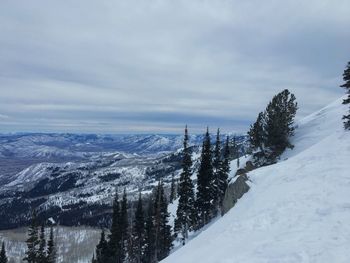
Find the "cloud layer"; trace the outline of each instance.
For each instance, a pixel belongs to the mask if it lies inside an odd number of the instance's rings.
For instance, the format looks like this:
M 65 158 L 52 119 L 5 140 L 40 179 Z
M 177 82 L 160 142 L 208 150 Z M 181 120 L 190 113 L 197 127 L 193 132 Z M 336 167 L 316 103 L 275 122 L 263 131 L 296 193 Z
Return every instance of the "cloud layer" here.
M 185 123 L 189 124 L 193 132 L 201 132 L 205 126 L 221 127 L 226 131 L 244 132 L 274 94 L 287 87 L 296 95 L 300 106 L 299 118 L 334 100 L 343 94 L 339 86 L 342 72 L 346 63 L 350 58 L 349 1 L 260 1 L 159 0 L 99 1 L 78 0 L 69 2 L 36 0 L 32 1 L 3 0 L 0 6 L 0 132 L 35 131 L 124 133 L 145 132 L 174 133 L 181 132 Z

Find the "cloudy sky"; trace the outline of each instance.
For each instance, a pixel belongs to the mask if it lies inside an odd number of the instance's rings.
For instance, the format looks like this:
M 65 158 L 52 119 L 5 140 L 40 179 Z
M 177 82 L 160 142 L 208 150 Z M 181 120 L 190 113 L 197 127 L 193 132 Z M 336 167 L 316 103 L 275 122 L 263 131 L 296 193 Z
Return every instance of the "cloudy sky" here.
M 202 132 L 207 125 L 213 128 L 220 127 L 225 131 L 244 132 L 274 94 L 286 88 L 295 93 L 300 107 L 298 118 L 304 116 L 342 96 L 341 75 L 350 56 L 350 0 L 271 1 L 209 0 L 139 0 L 91 1 L 85 0 L 63 1 L 33 0 L 29 1 L 1 0 L 0 5 L 0 132 L 33 131 L 48 132 L 147 133 L 180 133 L 187 122 L 192 132 Z

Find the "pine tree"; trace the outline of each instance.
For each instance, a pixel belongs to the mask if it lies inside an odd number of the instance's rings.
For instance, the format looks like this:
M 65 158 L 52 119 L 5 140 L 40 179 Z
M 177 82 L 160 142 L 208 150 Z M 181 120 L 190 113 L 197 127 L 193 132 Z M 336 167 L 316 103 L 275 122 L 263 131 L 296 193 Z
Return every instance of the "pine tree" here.
M 213 179 L 211 184 L 211 189 L 213 200 L 213 216 L 216 216 L 217 213 L 220 205 L 220 197 L 219 186 L 220 182 L 219 182 L 221 175 L 222 162 L 221 151 L 220 131 L 218 128 L 217 133 L 215 147 L 214 151 L 213 164 Z
M 108 246 L 108 262 L 117 262 L 119 263 L 120 253 L 121 234 L 120 219 L 120 207 L 118 198 L 118 194 L 117 189 L 116 191 L 113 203 L 113 208 L 112 223 L 110 231 Z
M 176 185 L 174 176 L 174 172 L 172 175 L 171 182 L 171 186 L 169 199 L 169 203 L 173 203 L 173 202 L 176 198 Z
M 127 254 L 127 245 L 129 237 L 128 234 L 128 222 L 127 203 L 127 199 L 126 190 L 124 187 L 124 191 L 122 200 L 121 205 L 120 220 L 119 224 L 120 228 L 120 236 L 121 240 L 120 245 L 120 262 L 124 262 L 126 260 Z
M 169 255 L 172 245 L 171 227 L 168 223 L 169 219 L 169 214 L 167 209 L 168 205 L 164 193 L 164 188 L 162 182 L 159 182 L 156 192 L 154 200 L 154 215 L 155 237 L 156 258 L 158 262 L 163 259 Z
M 344 71 L 343 75 L 343 79 L 345 83 L 340 86 L 341 87 L 342 87 L 346 89 L 347 96 L 348 95 L 346 99 L 344 99 L 343 104 L 350 104 L 350 63 L 349 61 L 346 68 Z M 343 116 L 344 123 L 344 127 L 346 130 L 350 130 L 350 109 L 349 107 L 349 112 L 348 114 Z
M 98 244 L 96 247 L 96 260 L 94 257 L 93 261 L 94 259 L 96 263 L 103 263 L 108 262 L 108 244 L 105 237 L 105 233 L 104 229 L 102 229 L 99 243 Z
M 47 243 L 47 253 L 46 251 L 47 259 L 46 263 L 55 263 L 56 261 L 56 256 L 57 258 L 55 245 L 54 243 L 54 239 L 53 228 L 51 225 L 50 230 L 50 232 L 49 239 Z
M 44 225 L 41 225 L 39 239 L 38 259 L 37 263 L 45 263 L 47 262 L 46 251 L 45 252 L 46 247 L 45 230 Z
M 270 154 L 269 158 L 273 161 L 287 148 L 291 148 L 293 147 L 288 139 L 294 134 L 294 119 L 297 109 L 297 105 L 295 96 L 286 89 L 280 93 L 274 96 L 272 100 L 267 107 L 266 112 L 267 117 L 266 128 L 265 128 L 267 136 L 266 141 L 266 145 L 269 149 Z
M 151 196 L 149 200 L 147 212 L 147 217 L 145 231 L 145 249 L 143 257 L 143 262 L 149 263 L 153 263 L 156 262 L 156 254 L 155 235 L 154 216 L 153 201 L 153 197 Z
M 140 192 L 135 214 L 134 223 L 133 221 L 132 242 L 132 248 L 131 259 L 130 257 L 131 262 L 140 263 L 142 262 L 143 257 L 144 253 L 145 237 L 145 224 L 143 207 L 141 194 Z
M 36 212 L 34 209 L 32 216 L 31 224 L 28 230 L 28 239 L 26 240 L 27 246 L 27 250 L 25 254 L 26 255 L 24 259 L 23 260 L 28 262 L 29 263 L 37 263 L 38 259 L 38 249 L 40 241 L 39 242 L 38 232 L 37 217 Z
M 260 151 L 264 151 L 263 150 L 264 143 L 266 139 L 265 129 L 264 131 L 266 117 L 265 114 L 266 113 L 260 112 L 256 121 L 251 127 L 249 132 L 248 133 L 249 140 L 252 152 L 253 151 L 257 149 L 260 149 Z
M 2 245 L 0 253 L 0 263 L 8 263 L 8 259 L 6 253 L 5 247 L 5 243 L 3 242 L 2 241 Z
M 211 188 L 211 184 L 213 180 L 213 173 L 212 158 L 210 137 L 208 127 L 205 135 L 202 146 L 201 161 L 200 166 L 197 175 L 197 196 L 196 205 L 199 217 L 199 221 L 198 226 L 200 228 L 207 224 L 210 220 L 212 215 L 211 214 L 212 209 L 213 205 L 212 201 L 213 201 Z
M 223 154 L 223 158 L 219 172 L 218 178 L 219 178 L 218 182 L 218 187 L 219 203 L 221 207 L 223 201 L 228 184 L 228 178 L 230 171 L 230 153 L 229 136 L 227 136 L 224 148 Z
M 188 134 L 187 125 L 185 130 L 182 169 L 178 186 L 178 191 L 179 201 L 176 214 L 175 225 L 175 232 L 182 235 L 182 242 L 184 246 L 185 241 L 188 237 L 188 232 L 194 229 L 197 220 L 197 216 L 195 206 L 194 186 L 191 178 L 192 174 L 192 163 L 191 152 L 188 146 L 188 142 L 189 138 Z
M 292 94 L 286 89 L 273 97 L 273 98 L 266 108 L 265 112 L 261 112 L 258 117 L 256 122 L 252 125 L 250 130 L 248 133 L 252 151 L 259 149 L 259 151 L 254 153 L 255 164 L 264 165 L 274 163 L 279 156 L 281 155 L 286 148 L 292 148 L 293 146 L 290 142 L 290 138 L 294 133 L 294 118 L 298 108 L 294 94 Z

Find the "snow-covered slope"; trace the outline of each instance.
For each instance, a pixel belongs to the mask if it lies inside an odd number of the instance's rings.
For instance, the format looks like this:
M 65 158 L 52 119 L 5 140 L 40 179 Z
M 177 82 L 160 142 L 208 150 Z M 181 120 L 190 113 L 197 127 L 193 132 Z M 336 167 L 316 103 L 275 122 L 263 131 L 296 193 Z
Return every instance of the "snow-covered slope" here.
M 350 133 L 343 130 L 341 118 L 347 108 L 338 101 L 300 121 L 293 140 L 295 148 L 286 152 L 283 156 L 281 161 L 275 165 L 258 169 L 249 174 L 251 189 L 237 204 L 234 208 L 182 248 L 175 252 L 162 262 L 166 263 L 189 262 L 213 263 L 218 262 L 286 262 L 290 263 L 311 262 L 320 263 L 325 262 L 350 262 Z

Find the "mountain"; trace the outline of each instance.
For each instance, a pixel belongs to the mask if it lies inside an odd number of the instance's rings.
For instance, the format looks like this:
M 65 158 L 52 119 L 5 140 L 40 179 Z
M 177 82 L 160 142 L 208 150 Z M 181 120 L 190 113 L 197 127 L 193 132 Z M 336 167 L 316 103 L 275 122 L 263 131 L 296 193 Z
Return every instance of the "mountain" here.
M 13 165 L 15 160 L 20 164 L 17 172 L 13 166 L 11 172 L 0 165 L 0 217 L 4 218 L 0 223 L 0 229 L 16 228 L 28 224 L 31 212 L 34 208 L 38 210 L 39 218 L 45 220 L 51 218 L 58 224 L 72 226 L 77 225 L 108 226 L 111 213 L 111 204 L 116 188 L 120 193 L 125 188 L 131 201 L 135 198 L 140 190 L 147 195 L 161 178 L 165 184 L 170 184 L 173 173 L 177 179 L 181 166 L 181 159 L 182 135 L 121 135 L 112 136 L 61 134 L 25 134 L 23 135 L 5 135 L 1 137 L 2 143 L 1 148 L 11 152 L 12 158 L 7 157 L 2 159 L 4 163 Z M 193 153 L 198 153 L 202 135 L 192 135 L 191 142 Z M 246 140 L 245 136 L 239 136 L 238 140 L 244 150 Z M 37 156 L 41 149 L 54 154 Z M 11 162 L 5 161 L 11 158 Z M 41 156 L 50 157 L 46 159 Z M 35 162 L 31 163 L 34 157 Z
M 250 189 L 227 214 L 214 222 L 184 246 L 176 251 L 163 261 L 164 263 L 187 262 L 217 263 L 224 262 L 287 262 L 291 263 L 308 262 L 349 262 L 350 254 L 349 246 L 350 242 L 350 202 L 349 198 L 350 188 L 350 132 L 344 131 L 341 118 L 347 108 L 339 100 L 298 122 L 295 136 L 291 139 L 295 149 L 286 151 L 277 164 L 257 169 L 248 174 Z

